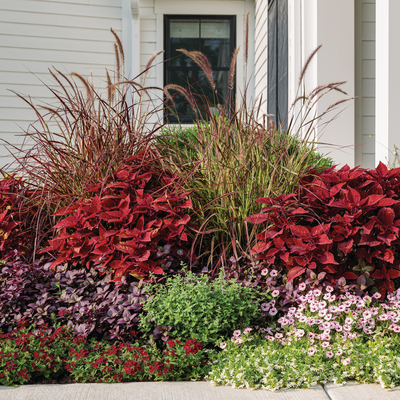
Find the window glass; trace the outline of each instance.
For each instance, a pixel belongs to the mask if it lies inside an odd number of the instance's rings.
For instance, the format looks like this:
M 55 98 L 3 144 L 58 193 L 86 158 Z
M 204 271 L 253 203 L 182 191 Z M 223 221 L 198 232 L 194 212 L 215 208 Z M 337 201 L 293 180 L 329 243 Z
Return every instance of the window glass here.
M 165 16 L 165 49 L 164 80 L 165 84 L 176 84 L 188 88 L 199 101 L 202 106 L 202 115 L 206 118 L 207 113 L 205 109 L 206 105 L 205 97 L 213 105 L 219 103 L 224 105 L 227 97 L 228 89 L 228 73 L 231 59 L 235 46 L 235 17 L 186 16 Z M 195 116 L 194 111 L 190 108 L 182 95 L 177 94 L 174 98 L 176 106 L 172 113 L 165 113 L 166 122 L 192 122 Z M 214 93 L 204 73 L 197 64 L 177 50 L 182 48 L 189 51 L 199 51 L 206 55 L 211 65 L 213 76 L 218 94 Z

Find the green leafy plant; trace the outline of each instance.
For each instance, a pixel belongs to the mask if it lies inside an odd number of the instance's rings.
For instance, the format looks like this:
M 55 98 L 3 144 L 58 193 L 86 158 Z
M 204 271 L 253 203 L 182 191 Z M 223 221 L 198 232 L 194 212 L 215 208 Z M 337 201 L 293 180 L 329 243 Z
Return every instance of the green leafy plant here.
M 246 327 L 257 322 L 261 316 L 256 290 L 250 287 L 245 286 L 233 279 L 228 282 L 221 274 L 211 282 L 209 276 L 205 275 L 198 277 L 189 271 L 186 276 L 176 275 L 167 279 L 165 285 L 155 285 L 149 288 L 149 297 L 143 304 L 144 313 L 139 324 L 139 329 L 148 334 L 157 326 L 173 326 L 168 336 L 181 340 L 188 337 L 193 338 L 205 344 L 217 344 L 230 333 L 233 327 Z

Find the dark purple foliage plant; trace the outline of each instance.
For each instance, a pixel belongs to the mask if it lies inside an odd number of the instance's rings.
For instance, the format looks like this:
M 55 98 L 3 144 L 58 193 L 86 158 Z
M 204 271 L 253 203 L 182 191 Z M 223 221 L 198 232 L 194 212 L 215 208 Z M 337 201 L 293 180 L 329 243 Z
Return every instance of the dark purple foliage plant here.
M 49 269 L 50 262 L 43 265 L 38 263 L 26 264 L 20 261 L 5 263 L 0 270 L 0 330 L 5 332 L 11 331 L 16 324 L 24 319 L 31 324 L 40 325 L 46 323 L 53 327 L 56 323 L 70 327 L 76 335 L 88 336 L 89 335 L 102 337 L 109 340 L 132 340 L 136 336 L 141 304 L 146 299 L 145 288 L 138 283 L 129 283 L 125 279 L 115 284 L 111 282 L 111 275 L 104 275 L 100 278 L 94 269 L 88 270 L 84 268 L 67 271 L 65 266 L 59 265 L 55 271 Z

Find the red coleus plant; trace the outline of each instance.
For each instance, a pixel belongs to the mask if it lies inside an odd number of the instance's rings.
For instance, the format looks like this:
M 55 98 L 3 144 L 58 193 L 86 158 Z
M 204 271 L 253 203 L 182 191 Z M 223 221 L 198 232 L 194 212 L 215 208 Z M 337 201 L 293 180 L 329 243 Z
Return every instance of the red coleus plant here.
M 389 170 L 382 163 L 374 170 L 344 167 L 337 171 L 332 168 L 320 172 L 314 171 L 300 181 L 298 192 L 273 198 L 260 198 L 255 200 L 265 205 L 261 213 L 250 216 L 248 220 L 256 224 L 265 223 L 267 229 L 257 236 L 258 241 L 251 251 L 258 255 L 258 259 L 283 266 L 287 273 L 288 281 L 303 279 L 308 270 L 317 273 L 326 272 L 325 278 L 333 285 L 342 277 L 356 280 L 362 275 L 384 295 L 386 290 L 393 291 L 395 286 L 392 280 L 400 276 L 399 264 L 400 190 L 400 168 Z M 359 268 L 360 261 L 369 263 L 369 269 Z
M 70 206 L 58 210 L 55 215 L 60 216 L 70 215 L 55 224 L 58 234 L 42 252 L 54 252 L 58 255 L 50 267 L 53 268 L 59 264 L 64 263 L 74 266 L 81 264 L 98 269 L 102 272 L 114 270 L 114 281 L 119 281 L 124 276 L 130 275 L 140 279 L 148 279 L 150 274 L 160 274 L 189 257 L 189 251 L 186 247 L 187 237 L 187 225 L 190 220 L 187 210 L 193 208 L 187 193 L 179 194 L 175 185 L 178 178 L 163 170 L 155 154 L 144 151 L 135 156 L 128 158 L 114 174 L 104 182 L 87 188 L 87 192 L 94 194 L 91 199 L 82 199 Z

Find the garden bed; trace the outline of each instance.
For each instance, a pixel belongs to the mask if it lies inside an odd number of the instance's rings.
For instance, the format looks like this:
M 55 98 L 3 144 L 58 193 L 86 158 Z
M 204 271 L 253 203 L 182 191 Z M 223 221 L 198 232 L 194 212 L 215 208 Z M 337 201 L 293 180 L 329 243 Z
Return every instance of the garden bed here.
M 9 385 L 37 382 L 117 382 L 163 380 L 207 380 L 214 384 L 274 390 L 345 381 L 376 382 L 388 389 L 399 383 L 399 293 L 400 169 L 389 169 L 382 163 L 375 169 L 333 167 L 332 160 L 318 154 L 312 132 L 318 119 L 307 119 L 320 96 L 340 89 L 337 83 L 315 89 L 305 98 L 299 96 L 303 109 L 285 131 L 257 115 L 257 107 L 248 111 L 245 100 L 237 111 L 230 108 L 231 102 L 213 107 L 206 120 L 201 119 L 200 105 L 187 90 L 176 86 L 165 88 L 164 112 L 174 112 L 174 91 L 183 94 L 199 117 L 194 128 L 172 128 L 148 123 L 161 110 L 143 110 L 150 89 L 127 81 L 112 83 L 109 74 L 106 100 L 85 79 L 86 97 L 71 78 L 59 73 L 54 75 L 61 88 L 51 90 L 60 103 L 43 110 L 26 100 L 38 114 L 39 122 L 27 135 L 36 142 L 17 162 L 17 168 L 1 171 L 0 190 L 0 384 Z M 208 61 L 195 52 L 183 52 L 197 63 L 211 80 L 212 75 Z M 56 120 L 61 133 L 51 131 L 49 121 Z M 117 54 L 120 58 L 123 51 L 117 39 Z M 300 138 L 298 124 L 307 134 Z M 234 77 L 235 57 L 229 74 Z

